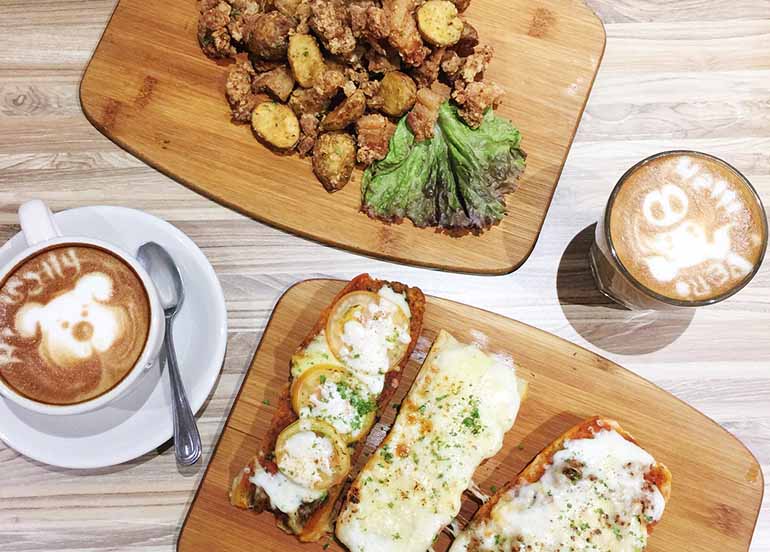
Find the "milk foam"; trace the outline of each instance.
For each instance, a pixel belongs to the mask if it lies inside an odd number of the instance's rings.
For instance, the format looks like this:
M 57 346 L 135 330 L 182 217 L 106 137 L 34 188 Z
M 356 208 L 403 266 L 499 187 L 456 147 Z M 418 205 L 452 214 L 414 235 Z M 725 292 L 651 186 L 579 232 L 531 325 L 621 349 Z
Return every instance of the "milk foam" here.
M 45 251 L 24 261 L 0 285 L 0 378 L 21 394 L 38 401 L 51 404 L 72 404 L 93 398 L 109 390 L 130 372 L 143 351 L 148 334 L 151 315 L 149 301 L 141 281 L 129 266 L 118 257 L 97 247 L 67 245 Z
M 727 177 L 711 167 L 716 161 L 707 162 L 694 157 L 682 157 L 672 162 L 665 161 L 651 167 L 639 169 L 640 175 L 629 179 L 627 196 L 631 197 L 622 201 L 631 209 L 638 204 L 637 211 L 630 210 L 620 216 L 622 220 L 612 225 L 620 226 L 633 263 L 643 266 L 651 280 L 651 287 L 665 288 L 668 294 L 685 299 L 699 299 L 721 293 L 720 288 L 743 279 L 750 274 L 755 264 L 749 257 L 762 239 L 752 227 L 751 208 L 737 178 L 731 182 Z M 754 232 L 746 240 L 746 231 Z
M 34 337 L 39 330 L 41 334 L 40 350 L 41 356 L 49 359 L 60 367 L 69 367 L 84 359 L 90 358 L 95 352 L 105 352 L 116 342 L 125 330 L 126 316 L 123 308 L 102 304 L 113 296 L 113 280 L 104 273 L 92 272 L 81 276 L 73 289 L 57 297 L 46 304 L 31 302 L 26 304 L 19 309 L 15 319 L 17 332 L 23 337 L 29 338 Z

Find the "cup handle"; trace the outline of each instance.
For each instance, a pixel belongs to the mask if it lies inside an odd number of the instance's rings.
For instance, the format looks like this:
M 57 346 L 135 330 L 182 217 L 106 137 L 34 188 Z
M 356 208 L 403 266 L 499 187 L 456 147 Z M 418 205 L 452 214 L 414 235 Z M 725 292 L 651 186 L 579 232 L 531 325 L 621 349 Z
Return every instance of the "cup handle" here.
M 22 231 L 26 240 L 29 246 L 63 236 L 55 221 L 52 213 L 46 204 L 40 200 L 31 200 L 21 205 L 18 211 L 18 215 Z

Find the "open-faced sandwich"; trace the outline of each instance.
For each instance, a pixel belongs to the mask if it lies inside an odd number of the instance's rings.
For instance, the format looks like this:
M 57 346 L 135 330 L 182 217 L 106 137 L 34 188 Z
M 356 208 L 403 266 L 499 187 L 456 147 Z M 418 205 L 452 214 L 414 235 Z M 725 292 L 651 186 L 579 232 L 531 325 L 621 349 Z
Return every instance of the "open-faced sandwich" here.
M 375 280 L 365 274 L 355 278 L 338 294 L 300 345 L 291 360 L 289 384 L 281 396 L 269 430 L 256 457 L 234 479 L 230 495 L 231 504 L 241 508 L 251 508 L 259 512 L 270 510 L 276 515 L 281 528 L 296 535 L 302 541 L 317 541 L 330 531 L 337 503 L 352 465 L 361 452 L 366 438 L 382 408 L 387 404 L 399 385 L 402 370 L 411 355 L 421 331 L 425 300 L 421 290 L 398 283 Z
M 380 447 L 369 459 L 348 492 L 336 525 L 336 536 L 353 552 L 426 552 L 443 528 L 451 522 L 460 510 L 462 496 L 472 483 L 472 477 L 479 464 L 496 454 L 502 446 L 504 434 L 513 426 L 526 386 L 517 376 L 511 360 L 485 353 L 478 346 L 461 343 L 445 331 L 441 331 L 400 409 L 396 421 Z
M 635 440 L 614 420 L 595 416 L 569 430 L 545 449 L 512 481 L 481 507 L 473 519 L 453 543 L 450 552 L 488 552 L 561 551 L 640 552 L 646 549 L 648 536 L 661 518 L 671 492 L 671 472 L 636 444 Z

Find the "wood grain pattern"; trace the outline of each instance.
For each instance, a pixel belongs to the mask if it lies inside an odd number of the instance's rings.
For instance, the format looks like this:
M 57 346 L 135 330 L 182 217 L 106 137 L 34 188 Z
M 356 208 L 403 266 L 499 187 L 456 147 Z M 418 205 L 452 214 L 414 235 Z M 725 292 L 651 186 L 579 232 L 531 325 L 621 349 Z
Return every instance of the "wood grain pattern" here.
M 0 552 L 172 552 L 184 517 L 276 300 L 293 282 L 314 277 L 350 278 L 363 271 L 419 286 L 427 293 L 484 308 L 553 333 L 605 356 L 677 395 L 736 435 L 758 457 L 770 491 L 770 265 L 766 265 L 748 288 L 726 303 L 691 314 L 667 313 L 656 319 L 634 317 L 611 307 L 593 288 L 585 259 L 589 235 L 581 231 L 596 221 L 616 179 L 642 156 L 673 147 L 696 147 L 723 157 L 743 170 L 770 205 L 770 126 L 745 114 L 741 105 L 768 106 L 766 55 L 755 32 L 757 21 L 770 33 L 769 0 L 679 0 L 587 0 L 607 24 L 607 60 L 617 49 L 645 51 L 646 41 L 626 33 L 628 23 L 647 28 L 647 35 L 675 49 L 679 38 L 706 21 L 718 21 L 735 36 L 751 34 L 757 38 L 741 45 L 756 53 L 756 67 L 725 71 L 732 57 L 745 55 L 730 37 L 692 40 L 681 64 L 662 72 L 659 53 L 635 57 L 635 64 L 623 64 L 621 58 L 601 69 L 536 248 L 527 263 L 511 276 L 492 278 L 439 273 L 377 261 L 292 236 L 244 217 L 200 196 L 134 158 L 104 137 L 85 119 L 78 101 L 78 87 L 84 70 L 116 4 L 116 0 L 3 0 L 0 4 L 0 200 L 0 243 L 18 231 L 15 212 L 22 201 L 41 196 L 55 211 L 83 205 L 112 204 L 142 209 L 172 222 L 195 240 L 214 265 L 226 295 L 230 330 L 226 363 L 216 388 L 198 416 L 204 447 L 203 461 L 192 470 L 178 471 L 170 448 L 109 469 L 78 472 L 55 469 L 30 461 L 0 443 Z M 770 493 L 766 493 L 750 552 L 770 552 Z M 710 63 L 693 62 L 705 44 L 718 44 Z M 33 92 L 45 108 L 25 111 L 26 97 Z
M 474 480 L 484 489 L 499 488 L 514 477 L 541 449 L 584 418 L 611 413 L 657 460 L 666 464 L 674 475 L 673 498 L 647 549 L 651 552 L 694 550 L 745 551 L 750 543 L 763 492 L 759 466 L 749 451 L 720 427 L 679 400 L 606 359 L 546 333 L 505 318 L 464 305 L 428 297 L 422 336 L 406 371 L 396 401 L 406 393 L 439 330 L 443 328 L 463 342 L 481 341 L 488 351 L 513 356 L 518 375 L 529 383 L 528 393 L 513 429 L 507 434 L 502 450 L 477 471 Z M 230 483 L 255 452 L 270 423 L 270 404 L 276 404 L 282 383 L 287 379 L 291 355 L 344 282 L 312 279 L 291 287 L 277 304 L 182 529 L 178 552 L 239 551 L 258 541 L 263 551 L 303 550 L 302 545 L 276 528 L 272 514 L 259 515 L 230 507 L 227 498 Z M 469 520 L 479 505 L 467 497 L 460 512 L 462 520 Z M 434 548 L 440 551 L 447 549 L 449 540 L 444 534 Z M 383 435 L 376 433 L 367 444 L 374 448 Z M 389 424 L 395 416 L 391 411 L 382 423 Z M 344 550 L 335 543 L 329 550 Z M 712 481 L 721 481 L 718 487 L 707 484 Z
M 529 153 L 527 170 L 516 193 L 508 196 L 508 214 L 501 224 L 480 236 L 451 237 L 431 229 L 417 229 L 409 222 L 388 226 L 360 212 L 360 170 L 344 190 L 332 195 L 325 192 L 312 174 L 309 161 L 294 157 L 279 157 L 256 142 L 249 127 L 232 125 L 223 95 L 226 64 L 216 64 L 201 53 L 195 35 L 197 13 L 189 0 L 149 3 L 139 0 L 121 0 L 86 72 L 81 87 L 81 99 L 86 115 L 104 134 L 145 161 L 208 197 L 284 230 L 360 253 L 405 263 L 464 272 L 499 274 L 512 272 L 526 260 L 535 244 L 604 51 L 605 33 L 602 24 L 582 0 L 478 0 L 466 14 L 484 41 L 495 47 L 495 58 L 487 73 L 507 90 L 500 113 L 514 121 L 524 136 L 523 146 Z

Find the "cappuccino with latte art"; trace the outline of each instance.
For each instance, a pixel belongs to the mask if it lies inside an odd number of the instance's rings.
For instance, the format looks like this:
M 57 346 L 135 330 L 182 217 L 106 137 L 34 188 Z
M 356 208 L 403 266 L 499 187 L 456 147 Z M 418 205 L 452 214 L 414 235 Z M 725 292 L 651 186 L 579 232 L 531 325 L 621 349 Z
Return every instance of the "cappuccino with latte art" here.
M 601 289 L 612 298 L 630 307 L 655 308 L 661 305 L 694 306 L 712 303 L 727 297 L 745 285 L 755 273 L 764 255 L 767 242 L 767 223 L 764 210 L 754 189 L 738 171 L 717 158 L 694 152 L 671 152 L 653 157 L 636 166 L 626 174 L 613 192 L 604 218 L 597 229 L 597 238 L 592 251 L 592 267 Z
M 150 303 L 142 281 L 132 268 L 117 256 L 101 248 L 82 244 L 72 244 L 46 249 L 23 261 L 10 271 L 0 286 L 0 376 L 5 384 L 21 395 L 38 402 L 55 405 L 71 405 L 90 400 L 105 393 L 120 383 L 136 364 L 144 349 L 150 326 Z

